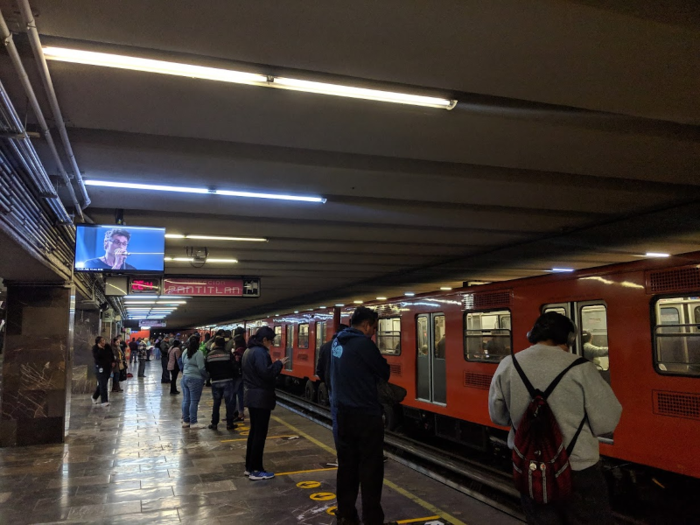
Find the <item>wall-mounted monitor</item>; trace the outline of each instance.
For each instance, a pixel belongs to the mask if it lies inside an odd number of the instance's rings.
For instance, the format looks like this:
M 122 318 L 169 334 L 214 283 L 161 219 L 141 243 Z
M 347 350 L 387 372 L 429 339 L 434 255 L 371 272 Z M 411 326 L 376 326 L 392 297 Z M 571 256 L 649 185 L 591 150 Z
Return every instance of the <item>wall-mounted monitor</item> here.
M 77 225 L 76 233 L 75 270 L 89 272 L 122 273 L 163 272 L 164 266 L 165 228 L 159 228 L 111 225 Z

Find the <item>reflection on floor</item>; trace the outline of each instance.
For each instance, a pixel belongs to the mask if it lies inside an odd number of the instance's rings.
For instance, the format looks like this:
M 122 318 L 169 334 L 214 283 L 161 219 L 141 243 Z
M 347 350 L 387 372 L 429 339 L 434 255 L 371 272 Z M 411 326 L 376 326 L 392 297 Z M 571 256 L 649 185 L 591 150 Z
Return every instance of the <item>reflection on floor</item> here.
M 329 524 L 334 522 L 331 512 L 335 504 L 335 470 L 325 466 L 332 458 L 332 438 L 329 431 L 281 408 L 273 413 L 265 455 L 265 468 L 281 475 L 272 480 L 253 482 L 244 477 L 245 425 L 234 431 L 201 429 L 182 429 L 180 425 L 180 396 L 170 396 L 169 385 L 160 385 L 160 361 L 147 362 L 147 377 L 130 379 L 121 385 L 125 392 L 111 394 L 111 406 L 106 408 L 91 404 L 89 395 L 73 396 L 69 434 L 64 445 L 0 449 L 0 524 L 65 523 L 223 523 L 240 525 L 293 524 Z M 399 485 L 400 489 L 385 487 L 383 500 L 387 519 L 408 520 L 426 523 L 520 523 L 390 461 L 387 465 L 386 478 Z M 205 388 L 200 405 L 200 422 L 209 424 L 212 402 L 209 389 Z M 443 512 L 441 520 L 433 520 L 436 510 Z

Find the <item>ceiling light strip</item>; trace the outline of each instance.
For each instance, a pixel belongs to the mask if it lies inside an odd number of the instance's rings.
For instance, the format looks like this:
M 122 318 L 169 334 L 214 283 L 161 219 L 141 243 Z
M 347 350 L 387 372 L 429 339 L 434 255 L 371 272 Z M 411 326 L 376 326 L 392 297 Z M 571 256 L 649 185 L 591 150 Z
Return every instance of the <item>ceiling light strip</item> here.
M 259 74 L 159 60 L 51 46 L 43 47 L 45 59 L 65 62 L 146 72 L 217 81 L 298 91 L 316 94 L 342 97 L 451 110 L 456 106 L 458 100 L 360 87 Z
M 164 237 L 174 239 L 186 239 L 209 240 L 236 241 L 259 242 L 268 242 L 268 239 L 264 238 L 240 237 L 230 237 L 222 236 L 202 235 L 177 234 L 166 234 Z

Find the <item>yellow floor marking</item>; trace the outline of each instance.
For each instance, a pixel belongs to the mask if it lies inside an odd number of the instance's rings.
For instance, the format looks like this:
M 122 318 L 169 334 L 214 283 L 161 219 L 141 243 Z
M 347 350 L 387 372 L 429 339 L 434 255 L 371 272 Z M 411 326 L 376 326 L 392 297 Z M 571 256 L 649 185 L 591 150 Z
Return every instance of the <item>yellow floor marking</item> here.
M 292 475 L 296 474 L 309 473 L 327 471 L 333 471 L 337 470 L 337 466 L 332 468 L 324 468 L 307 470 L 295 471 L 279 473 L 276 473 L 276 476 L 287 475 Z
M 423 522 L 431 520 L 435 520 L 440 519 L 440 516 L 436 515 L 435 516 L 431 516 L 420 518 L 401 520 L 397 520 L 397 522 L 395 523 L 402 524 L 406 524 L 410 523 Z
M 416 496 L 407 490 L 400 487 L 394 483 L 385 479 L 384 484 L 396 491 L 427 510 L 449 521 L 453 525 L 467 525 L 466 523 L 454 517 L 431 504 Z M 272 416 L 272 419 L 282 424 L 297 434 L 302 436 L 308 440 L 331 454 L 335 455 L 336 451 L 332 448 L 276 416 Z
M 280 439 L 294 437 L 292 436 L 287 435 L 283 435 L 281 436 L 269 436 L 265 439 Z M 225 443 L 228 442 L 234 442 L 247 441 L 247 438 L 243 438 L 239 439 L 223 440 L 219 442 Z

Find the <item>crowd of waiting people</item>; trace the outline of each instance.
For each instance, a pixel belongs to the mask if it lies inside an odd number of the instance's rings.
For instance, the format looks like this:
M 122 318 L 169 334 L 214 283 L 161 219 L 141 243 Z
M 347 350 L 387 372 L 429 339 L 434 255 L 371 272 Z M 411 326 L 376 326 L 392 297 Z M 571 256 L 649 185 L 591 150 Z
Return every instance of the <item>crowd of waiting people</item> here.
M 533 346 L 505 357 L 497 368 L 489 392 L 489 413 L 494 423 L 511 427 L 508 443 L 513 452 L 514 480 L 529 524 L 586 523 L 613 524 L 612 513 L 601 468 L 597 436 L 614 431 L 623 408 L 592 362 L 568 352 L 576 328 L 569 318 L 550 311 L 539 318 L 527 337 Z M 385 459 L 383 455 L 384 426 L 382 416 L 386 406 L 386 396 L 396 395 L 389 382 L 390 367 L 372 340 L 377 328 L 378 314 L 369 308 L 358 307 L 351 318 L 351 326 L 339 325 L 334 338 L 321 347 L 316 373 L 327 385 L 331 404 L 333 436 L 337 452 L 337 524 L 360 525 L 356 502 L 359 493 L 362 499 L 362 524 L 385 525 L 381 501 Z M 223 331 L 201 341 L 198 334 L 191 335 L 184 345 L 172 335 L 154 342 L 153 347 L 162 360 L 162 383 L 170 383 L 170 395 L 177 395 L 177 377 L 182 371 L 182 428 L 218 430 L 221 401 L 226 405 L 226 429 L 235 429 L 235 423 L 244 419 L 244 407 L 248 408 L 250 427 L 247 443 L 245 474 L 251 480 L 273 479 L 274 475 L 263 467 L 263 454 L 271 413 L 275 406 L 275 381 L 286 361 L 286 357 L 272 362 L 269 352 L 276 335 L 270 327 L 262 327 L 246 342 L 242 328 L 232 333 Z M 99 385 L 92 399 L 95 403 L 100 395 L 104 406 L 107 402 L 107 380 L 112 371 L 127 369 L 123 343 L 116 337 L 111 348 L 99 336 L 93 349 Z M 214 402 L 211 425 L 198 423 L 198 406 L 204 387 L 210 384 Z M 139 358 L 148 359 L 148 345 L 131 340 Z M 545 472 L 557 468 L 556 475 L 545 479 Z M 404 391 L 391 402 L 401 402 Z M 552 454 L 551 465 L 542 463 Z

